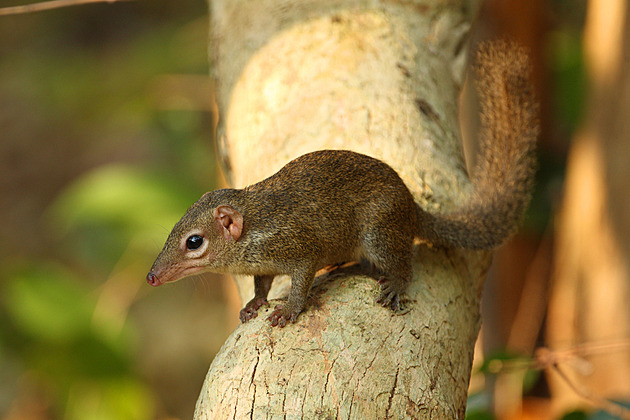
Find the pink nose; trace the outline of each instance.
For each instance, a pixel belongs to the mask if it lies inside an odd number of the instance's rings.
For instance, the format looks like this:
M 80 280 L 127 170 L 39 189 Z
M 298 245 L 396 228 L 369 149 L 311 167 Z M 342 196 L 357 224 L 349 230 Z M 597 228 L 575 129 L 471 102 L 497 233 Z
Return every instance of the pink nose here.
M 161 283 L 158 278 L 154 273 L 150 272 L 149 272 L 146 278 L 148 284 L 152 286 L 157 286 L 161 285 Z

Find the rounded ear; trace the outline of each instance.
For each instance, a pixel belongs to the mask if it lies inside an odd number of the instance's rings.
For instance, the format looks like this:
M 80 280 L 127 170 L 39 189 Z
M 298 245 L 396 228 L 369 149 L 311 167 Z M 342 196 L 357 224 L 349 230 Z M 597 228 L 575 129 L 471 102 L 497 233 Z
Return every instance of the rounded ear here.
M 240 212 L 228 205 L 219 205 L 214 212 L 214 217 L 217 222 L 218 226 L 226 240 L 238 240 L 241 236 L 243 225 L 243 218 Z

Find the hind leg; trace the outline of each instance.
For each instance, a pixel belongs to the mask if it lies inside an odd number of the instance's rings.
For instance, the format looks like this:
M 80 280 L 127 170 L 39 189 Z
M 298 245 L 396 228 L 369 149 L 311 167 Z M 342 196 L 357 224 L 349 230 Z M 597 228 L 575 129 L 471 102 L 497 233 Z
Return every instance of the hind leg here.
M 364 256 L 379 270 L 382 275 L 378 282 L 380 286 L 381 293 L 377 300 L 382 305 L 396 311 L 401 309 L 401 303 L 404 293 L 412 278 L 412 255 L 413 237 L 406 235 L 377 228 L 378 235 L 373 232 L 366 232 L 363 239 L 363 246 Z M 388 232 L 383 235 L 383 231 Z

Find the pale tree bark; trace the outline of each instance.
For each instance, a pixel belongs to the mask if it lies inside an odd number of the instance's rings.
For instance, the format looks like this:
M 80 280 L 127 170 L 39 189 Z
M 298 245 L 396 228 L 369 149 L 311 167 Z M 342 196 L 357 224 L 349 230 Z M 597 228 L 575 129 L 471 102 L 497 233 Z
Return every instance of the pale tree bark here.
M 291 159 L 313 150 L 330 148 L 356 150 L 384 160 L 398 171 L 420 204 L 432 211 L 445 211 L 461 202 L 470 190 L 461 152 L 457 102 L 466 64 L 468 32 L 479 2 L 471 1 L 216 0 L 211 1 L 211 47 L 221 121 L 218 131 L 220 156 L 232 185 L 242 187 L 271 175 Z M 397 315 L 375 303 L 378 291 L 375 281 L 363 275 L 329 276 L 311 290 L 312 301 L 296 322 L 282 329 L 269 326 L 267 307 L 257 317 L 234 331 L 212 363 L 197 404 L 195 419 L 288 417 L 293 418 L 464 418 L 474 344 L 479 330 L 479 297 L 490 253 L 437 250 L 419 242 L 415 248 L 414 280 L 407 293 L 411 300 L 408 313 Z M 238 278 L 243 302 L 252 297 L 252 278 Z M 288 279 L 276 279 L 270 297 L 278 297 L 287 291 Z
M 599 398 L 629 397 L 630 393 L 630 353 L 627 349 L 627 338 L 630 334 L 630 227 L 628 219 L 630 182 L 630 120 L 627 113 L 630 108 L 630 7 L 627 0 L 589 1 L 584 39 L 584 47 L 589 79 L 589 96 L 583 126 L 577 135 L 570 154 L 563 207 L 559 217 L 557 236 L 556 266 L 548 315 L 547 342 L 552 349 L 561 349 L 581 344 L 582 349 L 571 362 L 560 366 L 573 385 L 569 385 L 552 371 L 549 378 L 556 409 L 561 412 L 588 402 L 574 391 L 574 387 Z M 590 354 L 589 348 L 598 348 L 597 354 Z

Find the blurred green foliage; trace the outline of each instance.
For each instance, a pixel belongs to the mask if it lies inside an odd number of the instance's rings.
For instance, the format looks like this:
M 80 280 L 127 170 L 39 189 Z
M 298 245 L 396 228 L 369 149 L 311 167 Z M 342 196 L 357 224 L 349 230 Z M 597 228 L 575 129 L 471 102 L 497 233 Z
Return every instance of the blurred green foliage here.
M 568 26 L 551 32 L 548 36 L 546 61 L 549 66 L 553 89 L 553 108 L 555 112 L 554 121 L 556 128 L 562 130 L 561 135 L 568 141 L 582 119 L 586 95 L 586 74 L 582 46 L 582 33 L 580 29 Z
M 531 368 L 534 361 L 530 357 L 503 350 L 488 355 L 485 359 L 483 363 L 478 369 L 478 373 L 486 375 L 495 375 L 505 371 L 509 372 L 513 371 L 522 372 L 522 388 L 524 393 L 529 392 L 534 386 L 540 377 L 540 371 Z
M 61 237 L 65 237 L 70 241 L 83 244 L 72 252 L 93 266 L 104 265 L 108 271 L 117 263 L 128 244 L 134 245 L 133 252 L 137 255 L 144 253 L 145 259 L 155 255 L 156 250 L 154 246 L 147 247 L 147 243 L 155 244 L 164 242 L 165 235 L 181 216 L 183 210 L 198 198 L 198 190 L 184 180 L 176 181 L 170 173 L 159 172 L 141 167 L 115 164 L 100 167 L 82 176 L 66 190 L 62 192 L 50 209 L 51 228 L 55 229 Z M 143 238 L 143 241 L 133 241 L 134 238 Z M 91 238 L 83 242 L 82 238 Z
M 494 418 L 492 411 L 491 397 L 489 392 L 485 391 L 472 393 L 468 396 L 467 407 L 465 417 L 466 420 L 493 420 Z
M 474 371 L 472 375 L 483 375 L 491 384 L 497 375 L 512 375 L 521 380 L 522 395 L 528 395 L 543 375 L 541 370 L 535 367 L 535 360 L 530 357 L 507 351 L 500 351 L 485 358 L 482 364 Z M 466 420 L 491 420 L 495 418 L 493 412 L 492 391 L 487 387 L 477 392 L 471 393 L 468 397 L 466 416 Z M 561 416 L 561 420 L 616 420 L 618 417 L 602 409 L 598 409 L 591 412 L 580 410 L 571 411 Z M 615 401 L 615 403 L 626 408 L 630 409 L 630 402 L 624 401 Z
M 178 392 L 161 386 L 160 380 L 172 381 L 173 388 L 183 388 L 188 381 L 198 390 L 200 378 L 192 379 L 186 370 L 193 359 L 207 368 L 212 353 L 189 354 L 189 360 L 176 362 L 182 377 L 160 377 L 166 370 L 148 364 L 147 348 L 169 348 L 159 341 L 164 328 L 146 320 L 159 309 L 150 300 L 163 295 L 144 286 L 144 276 L 174 223 L 202 193 L 214 187 L 215 168 L 211 142 L 212 116 L 192 98 L 192 106 L 176 106 L 187 93 L 174 88 L 164 89 L 166 77 L 197 75 L 201 84 L 208 73 L 206 4 L 202 1 L 159 1 L 80 6 L 31 15 L 0 17 L 0 126 L 2 130 L 0 188 L 6 203 L 1 205 L 0 258 L 0 418 L 11 417 L 86 419 L 149 419 L 163 417 L 190 417 L 196 393 L 184 401 L 175 401 Z M 187 348 L 207 348 L 207 339 L 198 336 Z M 175 302 L 182 288 L 166 290 Z M 188 309 L 172 317 L 196 316 Z M 206 373 L 195 365 L 197 376 Z
M 10 351 L 14 352 L 51 394 L 53 400 L 65 417 L 81 419 L 88 417 L 104 419 L 123 418 L 153 418 L 154 404 L 147 386 L 132 374 L 132 327 L 125 328 L 115 337 L 105 334 L 100 324 L 94 322 L 95 298 L 89 294 L 89 289 L 78 280 L 75 274 L 59 264 L 50 262 L 40 264 L 23 264 L 10 268 L 6 276 L 12 280 L 3 287 L 2 298 L 8 329 L 3 340 Z

